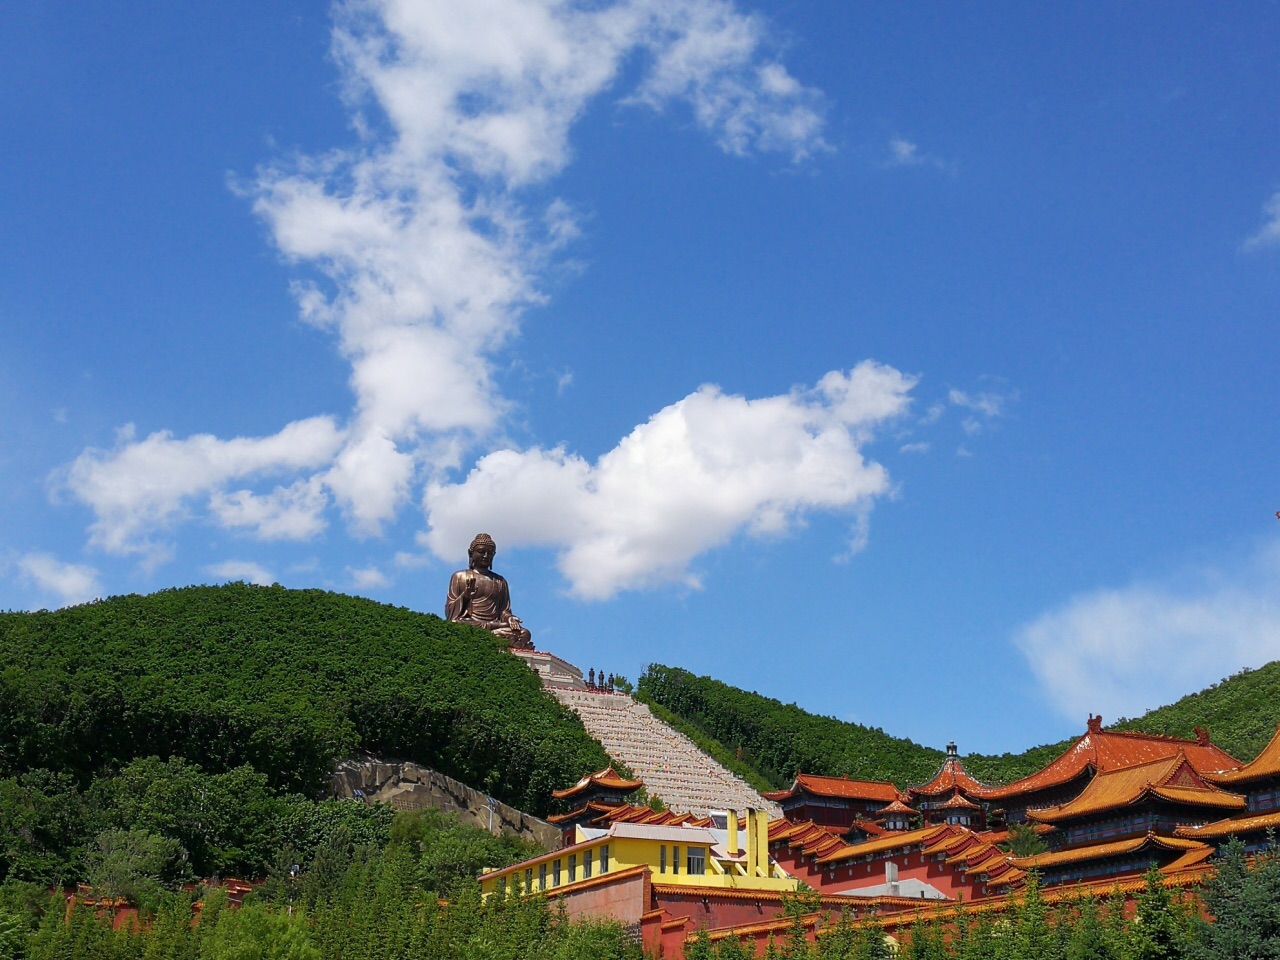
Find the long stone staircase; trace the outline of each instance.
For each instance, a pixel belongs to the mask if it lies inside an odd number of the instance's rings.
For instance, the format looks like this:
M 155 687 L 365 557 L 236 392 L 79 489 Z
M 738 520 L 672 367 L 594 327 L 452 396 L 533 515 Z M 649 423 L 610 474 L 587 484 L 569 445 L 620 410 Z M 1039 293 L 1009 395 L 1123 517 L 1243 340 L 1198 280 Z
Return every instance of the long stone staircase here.
M 712 809 L 765 809 L 773 817 L 781 816 L 778 805 L 764 799 L 751 786 L 705 754 L 690 740 L 654 716 L 647 706 L 624 695 L 548 686 L 548 689 L 563 703 L 578 714 L 588 732 L 601 743 L 610 756 L 624 763 L 643 781 L 650 796 L 659 796 L 670 810 L 704 816 Z

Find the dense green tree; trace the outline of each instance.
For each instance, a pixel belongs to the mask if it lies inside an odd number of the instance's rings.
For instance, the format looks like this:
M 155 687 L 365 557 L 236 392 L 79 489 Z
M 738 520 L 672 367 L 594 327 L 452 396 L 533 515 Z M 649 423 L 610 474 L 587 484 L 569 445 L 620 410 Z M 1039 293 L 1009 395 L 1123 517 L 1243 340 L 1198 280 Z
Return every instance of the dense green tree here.
M 1076 915 L 1071 924 L 1064 950 L 1064 960 L 1123 960 L 1103 923 L 1100 906 L 1095 897 L 1082 897 L 1075 905 Z
M 1197 960 L 1256 960 L 1280 958 L 1280 855 L 1274 845 L 1257 856 L 1251 867 L 1246 860 L 1243 843 L 1236 838 L 1224 845 L 1215 861 L 1216 875 L 1206 884 L 1203 894 L 1205 908 L 1213 919 L 1211 923 L 1200 919 L 1195 925 L 1196 941 L 1189 953 Z
M 947 960 L 948 952 L 941 930 L 933 923 L 917 919 L 911 930 L 910 941 L 904 953 L 906 960 Z
M 1145 885 L 1137 900 L 1135 917 L 1129 928 L 1129 956 L 1134 960 L 1181 960 L 1189 953 L 1191 937 L 1191 914 L 1184 904 L 1173 899 L 1158 869 L 1153 865 L 1145 876 Z
M 332 593 L 234 584 L 114 598 L 52 612 L 0 613 L 0 778 L 42 768 L 72 775 L 83 788 L 104 771 L 122 769 L 139 757 L 177 757 L 209 774 L 224 774 L 248 765 L 277 789 L 312 795 L 324 785 L 334 760 L 358 749 L 418 761 L 532 813 L 545 813 L 550 792 L 607 763 L 607 756 L 571 712 L 543 692 L 537 677 L 492 634 L 411 611 Z M 178 793 L 191 782 L 174 772 L 165 788 Z M 258 784 L 225 783 L 224 790 L 258 790 Z M 143 799 L 162 804 L 163 793 Z
M 153 905 L 158 903 L 165 889 L 186 878 L 189 872 L 181 845 L 173 840 L 145 830 L 107 830 L 98 836 L 88 854 L 87 877 L 97 896 L 109 898 L 122 898 L 133 904 Z
M 315 944 L 307 924 L 302 916 L 270 909 L 260 904 L 246 904 L 242 909 L 222 912 L 205 932 L 200 949 L 200 960 L 322 960 L 322 953 Z
M 87 805 L 70 775 L 41 768 L 0 780 L 0 880 L 13 879 L 53 885 L 78 874 L 82 864 L 88 822 Z

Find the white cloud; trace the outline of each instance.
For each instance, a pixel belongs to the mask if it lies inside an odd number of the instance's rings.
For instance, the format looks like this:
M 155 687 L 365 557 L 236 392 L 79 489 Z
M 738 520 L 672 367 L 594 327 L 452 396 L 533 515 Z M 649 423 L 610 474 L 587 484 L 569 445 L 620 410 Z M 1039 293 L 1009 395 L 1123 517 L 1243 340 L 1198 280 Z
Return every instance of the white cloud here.
M 917 165 L 923 162 L 923 158 L 919 154 L 917 144 L 898 138 L 893 138 L 889 145 L 892 164 L 906 166 Z
M 1165 583 L 1147 582 L 1077 596 L 1019 629 L 1014 639 L 1049 698 L 1063 715 L 1077 721 L 1091 712 L 1132 717 L 1188 694 L 1243 668 L 1256 667 L 1280 657 L 1280 544 L 1272 544 L 1232 570 L 1205 570 L 1179 575 Z
M 559 550 L 558 565 L 575 595 L 590 599 L 607 598 L 617 592 L 670 581 L 698 585 L 689 568 L 694 557 L 744 531 L 760 537 L 785 533 L 810 510 L 852 509 L 855 514 L 849 549 L 857 550 L 866 542 L 865 507 L 889 489 L 888 475 L 879 464 L 865 460 L 859 446 L 871 437 L 871 427 L 904 413 L 915 380 L 891 368 L 866 361 L 848 373 L 829 372 L 813 390 L 751 400 L 706 386 L 656 414 L 593 464 L 562 449 L 495 452 L 481 459 L 461 483 L 431 482 L 423 499 L 430 528 L 423 541 L 442 560 L 457 557 L 477 529 L 487 529 L 502 546 L 539 545 Z
M 249 561 L 232 560 L 204 567 L 205 572 L 218 579 L 228 581 L 243 581 L 261 586 L 271 586 L 275 581 L 275 577 L 266 569 L 257 563 Z
M 1280 190 L 1271 196 L 1264 204 L 1263 211 L 1267 219 L 1261 228 L 1244 242 L 1243 249 L 1249 251 L 1272 245 L 1280 244 Z
M 953 388 L 949 392 L 948 400 L 954 405 L 977 412 L 988 418 L 1000 417 L 1004 412 L 1006 398 L 998 394 L 987 392 L 973 394 Z
M 344 427 L 323 416 L 293 424 L 274 437 L 222 440 L 205 434 L 180 440 L 163 431 L 138 442 L 127 433 L 111 451 L 88 449 L 67 469 L 62 486 L 94 511 L 90 542 L 110 552 L 162 559 L 168 546 L 156 537 L 204 504 L 212 521 L 268 539 L 309 538 L 322 529 L 328 503 L 339 506 L 356 535 L 377 535 L 425 479 L 462 465 L 464 453 L 493 438 L 510 407 L 494 380 L 494 357 L 516 336 L 521 310 L 543 300 L 537 280 L 560 246 L 576 237 L 576 223 L 563 200 L 533 200 L 525 189 L 558 175 L 571 160 L 569 131 L 591 103 L 612 90 L 626 103 L 663 111 L 675 102 L 689 105 L 696 123 L 732 154 L 774 150 L 797 160 L 822 149 L 821 96 L 797 81 L 771 54 L 764 20 L 740 12 L 731 0 L 617 0 L 578 5 L 551 0 L 354 0 L 336 5 L 333 47 L 360 144 L 262 169 L 243 189 L 286 257 L 315 267 L 324 281 L 297 284 L 295 291 L 303 318 L 332 333 L 349 366 L 355 405 Z M 614 91 L 623 63 L 639 68 L 636 89 Z M 242 481 L 270 475 L 279 485 L 267 492 L 247 488 Z
M 956 164 L 920 151 L 918 144 L 900 137 L 893 137 L 888 143 L 888 158 L 885 165 L 889 167 L 915 167 L 926 166 L 950 174 L 956 174 Z
M 203 433 L 178 441 L 167 431 L 155 432 L 142 441 L 135 440 L 132 425 L 120 431 L 114 450 L 87 449 L 54 480 L 56 489 L 65 489 L 93 509 L 96 518 L 90 529 L 90 543 L 113 554 L 164 553 L 164 545 L 155 543 L 150 536 L 184 516 L 194 498 L 215 494 L 223 484 L 248 477 L 318 467 L 330 461 L 343 436 L 329 417 L 316 417 L 291 423 L 272 437 L 221 439 Z M 235 495 L 215 499 L 214 511 L 239 526 L 256 509 L 246 503 L 236 504 Z M 280 514 L 262 506 L 256 508 L 267 518 Z
M 904 453 L 927 453 L 930 449 L 932 445 L 928 442 L 921 441 L 904 444 L 899 448 L 899 452 Z
M 43 592 L 57 596 L 61 606 L 82 603 L 102 596 L 102 589 L 98 579 L 98 571 L 91 566 L 66 563 L 47 553 L 33 552 L 18 558 L 17 565 L 24 580 Z
M 987 391 L 972 393 L 953 388 L 949 391 L 948 401 L 953 405 L 970 413 L 961 420 L 961 429 L 968 436 L 975 436 L 983 432 L 991 422 L 1004 416 L 1008 402 L 1018 399 L 1016 392 L 1008 395 Z M 970 452 L 962 448 L 961 455 L 968 456 Z
M 320 533 L 327 526 L 323 514 L 328 501 L 318 477 L 298 481 L 288 487 L 278 486 L 269 494 L 260 495 L 244 489 L 231 492 L 215 491 L 210 498 L 209 509 L 220 524 L 227 528 L 248 528 L 262 540 L 306 540 Z
M 355 588 L 361 590 L 369 590 L 385 588 L 390 585 L 389 579 L 375 566 L 363 568 L 354 568 L 347 566 L 346 572 Z

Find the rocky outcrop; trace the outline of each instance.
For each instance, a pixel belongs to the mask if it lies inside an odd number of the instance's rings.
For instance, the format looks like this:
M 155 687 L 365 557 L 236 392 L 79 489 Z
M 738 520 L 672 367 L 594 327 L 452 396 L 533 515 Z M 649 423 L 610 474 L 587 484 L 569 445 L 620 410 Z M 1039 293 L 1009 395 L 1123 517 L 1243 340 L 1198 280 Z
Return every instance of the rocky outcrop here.
M 456 813 L 460 822 L 485 829 L 496 834 L 513 834 L 533 840 L 549 850 L 559 845 L 560 831 L 548 823 L 496 800 L 440 773 L 412 762 L 402 762 L 365 756 L 341 761 L 336 767 L 331 779 L 332 794 L 336 797 L 361 800 L 367 803 L 387 803 L 395 810 L 412 811 L 433 808 Z

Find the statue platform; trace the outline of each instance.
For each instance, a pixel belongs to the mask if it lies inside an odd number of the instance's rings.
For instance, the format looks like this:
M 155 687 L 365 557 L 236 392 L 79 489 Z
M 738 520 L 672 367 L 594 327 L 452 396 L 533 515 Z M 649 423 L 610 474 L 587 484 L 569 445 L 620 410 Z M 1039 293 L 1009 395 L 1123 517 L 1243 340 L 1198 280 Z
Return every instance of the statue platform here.
M 587 690 L 587 685 L 583 679 L 582 671 L 572 664 L 546 651 L 511 648 L 510 653 L 524 660 L 531 670 L 538 674 L 545 688 L 556 690 Z

